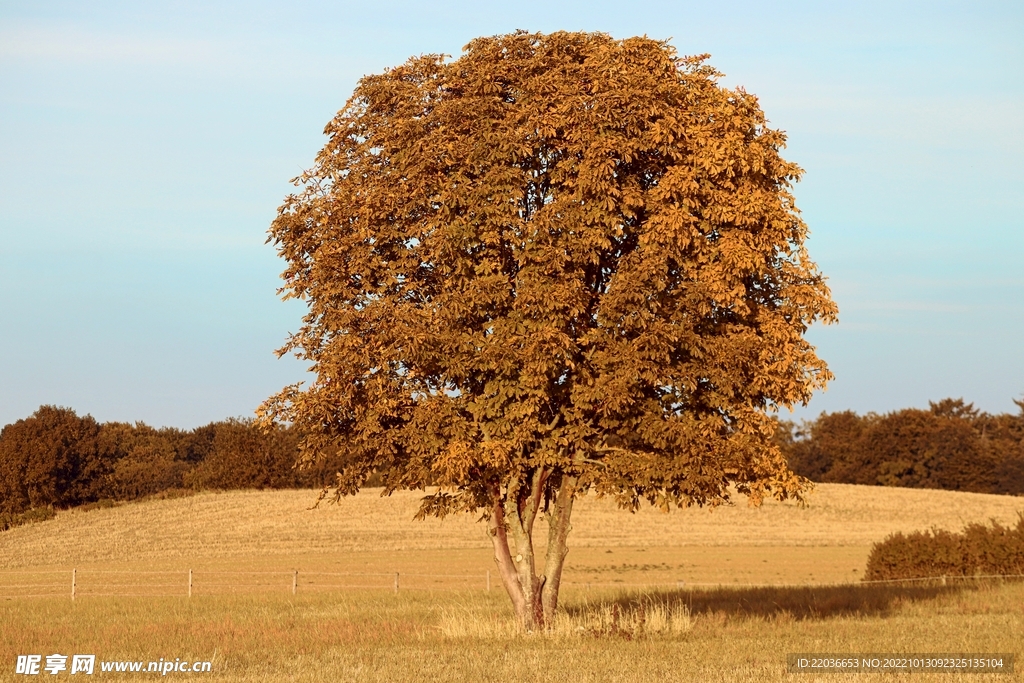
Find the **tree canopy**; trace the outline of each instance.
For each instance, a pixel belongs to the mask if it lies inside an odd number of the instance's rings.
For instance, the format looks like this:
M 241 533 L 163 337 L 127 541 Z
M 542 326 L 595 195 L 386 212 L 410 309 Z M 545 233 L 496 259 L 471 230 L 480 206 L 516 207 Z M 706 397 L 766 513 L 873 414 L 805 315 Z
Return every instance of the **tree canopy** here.
M 109 463 L 100 444 L 100 425 L 90 416 L 80 417 L 71 409 L 42 405 L 32 416 L 4 426 L 0 434 L 0 512 L 20 512 L 35 507 L 76 505 L 91 499 L 95 489 L 99 488 L 109 469 Z
M 269 236 L 287 263 L 282 293 L 309 305 L 302 324 L 281 350 L 311 362 L 312 383 L 288 386 L 258 411 L 264 424 L 279 420 L 301 424 L 308 460 L 344 448 L 348 464 L 339 475 L 337 494 L 352 494 L 376 471 L 388 491 L 437 485 L 437 493 L 425 497 L 421 515 L 483 510 L 502 578 L 525 627 L 541 626 L 555 611 L 573 498 L 589 490 L 613 496 L 625 507 L 717 504 L 729 498 L 730 486 L 754 499 L 799 494 L 802 485 L 773 444 L 771 410 L 805 400 L 831 376 L 803 335 L 814 320 L 833 321 L 837 312 L 821 274 L 804 249 L 807 232 L 790 192 L 802 170 L 779 156 L 786 136 L 769 127 L 754 95 L 722 87 L 706 56 L 680 58 L 668 43 L 644 38 L 617 40 L 601 33 L 516 34 L 473 40 L 457 60 L 430 54 L 361 80 L 342 111 L 326 126 L 327 143 L 278 212 Z M 549 524 L 546 564 L 539 576 L 533 548 L 533 522 L 543 511 Z
M 174 491 L 255 488 L 286 488 L 322 485 L 338 464 L 336 457 L 323 460 L 318 468 L 295 469 L 300 434 L 293 428 L 280 427 L 268 431 L 255 426 L 252 419 L 229 419 L 187 431 L 170 427 L 156 429 L 143 423 L 98 422 L 90 415 L 78 416 L 73 409 L 44 405 L 30 416 L 7 425 L 0 430 L 0 530 L 21 523 L 17 520 L 41 519 L 37 512 L 99 502 L 104 499 L 126 501 L 158 494 L 174 495 Z
M 1024 401 L 1015 401 L 1021 410 L 1017 415 L 983 413 L 961 399 L 947 399 L 931 403 L 928 410 L 908 408 L 881 415 L 870 413 L 862 417 L 850 411 L 822 415 L 799 426 L 782 421 L 776 438 L 793 471 L 816 482 L 825 482 L 929 488 L 1015 495 L 1024 494 Z

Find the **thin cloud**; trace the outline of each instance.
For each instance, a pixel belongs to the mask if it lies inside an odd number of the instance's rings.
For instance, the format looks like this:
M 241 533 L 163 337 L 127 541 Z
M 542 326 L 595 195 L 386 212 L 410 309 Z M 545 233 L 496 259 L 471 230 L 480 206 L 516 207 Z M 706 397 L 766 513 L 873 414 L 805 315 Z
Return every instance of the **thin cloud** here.
M 156 33 L 102 31 L 78 26 L 54 26 L 24 25 L 0 27 L 0 65 L 8 67 L 19 64 L 72 68 L 82 66 L 102 72 L 111 68 L 142 66 L 200 72 L 205 77 L 228 78 L 235 82 L 264 82 L 275 79 L 297 84 L 301 82 L 325 83 L 341 80 L 354 82 L 363 73 L 358 59 L 326 56 L 308 50 L 309 46 L 297 48 L 278 38 L 265 36 L 247 39 L 218 37 L 214 39 L 188 37 L 182 38 Z M 317 69 L 309 69 L 308 64 L 317 64 Z
M 975 313 L 986 306 L 957 304 L 934 302 L 904 301 L 891 301 L 889 302 L 866 302 L 859 305 L 855 303 L 847 307 L 852 310 L 895 311 L 965 314 Z
M 68 27 L 23 27 L 0 29 L 0 59 L 9 60 L 45 61 L 63 63 L 120 63 L 183 66 L 203 66 L 231 59 L 236 51 L 223 44 L 210 41 L 190 39 L 185 40 L 156 35 L 130 35 L 92 31 Z

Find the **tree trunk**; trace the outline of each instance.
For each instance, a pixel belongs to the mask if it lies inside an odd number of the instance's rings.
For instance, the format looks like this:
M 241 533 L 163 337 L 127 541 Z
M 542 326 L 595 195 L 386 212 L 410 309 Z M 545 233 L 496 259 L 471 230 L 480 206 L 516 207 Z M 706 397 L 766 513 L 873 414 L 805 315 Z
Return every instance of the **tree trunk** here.
M 552 471 L 540 467 L 525 480 L 512 480 L 503 492 L 496 488 L 492 493 L 492 506 L 488 521 L 488 531 L 494 550 L 494 556 L 502 583 L 511 598 L 517 619 L 524 630 L 533 631 L 550 627 L 557 607 L 561 576 L 567 551 L 566 544 L 577 478 L 564 475 L 549 507 L 547 517 L 549 532 L 543 575 L 537 576 L 533 539 L 534 523 L 544 501 L 544 492 Z
M 542 593 L 542 611 L 545 625 L 551 627 L 557 609 L 561 578 L 565 560 L 568 553 L 567 538 L 571 527 L 570 522 L 577 481 L 576 477 L 564 476 L 548 516 L 549 533 L 545 567 L 545 580 Z

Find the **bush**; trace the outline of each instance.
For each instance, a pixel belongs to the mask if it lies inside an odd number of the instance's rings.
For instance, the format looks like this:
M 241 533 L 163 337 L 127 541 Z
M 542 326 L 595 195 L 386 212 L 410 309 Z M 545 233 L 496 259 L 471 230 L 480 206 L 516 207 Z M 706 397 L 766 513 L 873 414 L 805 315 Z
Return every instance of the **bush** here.
M 0 513 L 0 531 L 4 531 L 19 526 L 31 523 L 45 521 L 54 518 L 56 514 L 52 508 L 48 507 L 43 507 L 39 508 L 33 508 L 23 512 L 17 513 L 12 513 L 8 512 Z
M 104 498 L 97 501 L 83 504 L 77 508 L 79 511 L 84 512 L 100 509 L 106 509 L 118 506 L 118 502 L 110 498 Z
M 865 581 L 986 575 L 1024 575 L 1024 512 L 1021 512 L 1016 527 L 1007 527 L 993 521 L 992 526 L 971 523 L 960 534 L 938 529 L 922 532 L 892 534 L 872 547 L 864 577 Z

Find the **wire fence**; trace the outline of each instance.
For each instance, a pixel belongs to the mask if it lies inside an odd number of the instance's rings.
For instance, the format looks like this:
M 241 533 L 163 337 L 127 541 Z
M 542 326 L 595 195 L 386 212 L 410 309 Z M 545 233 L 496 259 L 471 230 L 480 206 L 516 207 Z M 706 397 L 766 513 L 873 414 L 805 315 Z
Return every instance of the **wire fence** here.
M 448 574 L 405 572 L 360 572 L 225 570 L 203 570 L 187 569 L 134 571 L 136 570 L 73 569 L 67 570 L 0 570 L 0 600 L 23 598 L 68 597 L 72 600 L 85 597 L 187 597 L 206 595 L 277 593 L 298 593 L 353 590 L 389 590 L 395 592 L 410 590 L 491 590 L 491 572 L 468 574 Z
M 475 590 L 492 591 L 492 573 L 454 574 L 403 572 L 364 572 L 205 570 L 184 569 L 170 570 L 111 570 L 74 568 L 69 570 L 0 570 L 0 600 L 39 598 L 125 597 L 187 597 L 217 595 L 272 593 L 297 595 L 301 593 L 359 590 L 393 591 Z M 839 583 L 722 583 L 674 581 L 631 582 L 561 581 L 562 586 L 585 590 L 612 588 L 634 590 L 753 589 L 761 588 L 792 589 L 851 587 L 865 587 L 873 585 L 914 584 L 954 585 L 987 580 L 1020 580 L 1024 574 L 1000 575 L 937 576 Z

